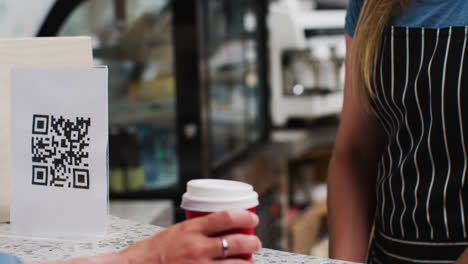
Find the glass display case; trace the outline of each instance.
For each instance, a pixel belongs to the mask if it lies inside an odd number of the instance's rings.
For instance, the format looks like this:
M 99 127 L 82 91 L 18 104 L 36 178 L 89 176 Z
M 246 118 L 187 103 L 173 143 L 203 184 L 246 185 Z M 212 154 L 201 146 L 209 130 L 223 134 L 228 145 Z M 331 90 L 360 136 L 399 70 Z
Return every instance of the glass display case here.
M 202 23 L 204 23 L 202 35 L 205 47 L 202 54 L 202 60 L 206 66 L 206 74 L 205 85 L 208 90 L 209 122 L 210 148 L 212 159 L 211 165 L 214 169 L 223 164 L 234 156 L 244 151 L 261 138 L 264 133 L 266 120 L 262 118 L 265 92 L 260 70 L 261 64 L 259 29 L 259 5 L 257 1 L 243 0 L 232 1 L 227 0 L 202 1 L 204 14 Z
M 170 188 L 178 184 L 178 165 L 176 151 L 176 137 L 174 57 L 172 34 L 172 14 L 169 0 L 140 0 L 126 1 L 103 0 L 99 1 L 83 1 L 76 6 L 58 29 L 57 35 L 63 36 L 87 35 L 92 37 L 94 62 L 98 65 L 107 65 L 109 69 L 109 186 L 111 194 L 133 193 Z
M 102 0 L 98 1 L 76 0 L 57 0 L 51 9 L 39 32 L 38 36 L 70 36 L 87 35 L 92 37 L 95 64 L 107 65 L 109 70 L 109 181 L 111 198 L 171 198 L 178 202 L 188 180 L 205 177 L 218 177 L 219 169 L 228 166 L 238 157 L 268 137 L 268 129 L 266 75 L 266 1 L 244 0 Z

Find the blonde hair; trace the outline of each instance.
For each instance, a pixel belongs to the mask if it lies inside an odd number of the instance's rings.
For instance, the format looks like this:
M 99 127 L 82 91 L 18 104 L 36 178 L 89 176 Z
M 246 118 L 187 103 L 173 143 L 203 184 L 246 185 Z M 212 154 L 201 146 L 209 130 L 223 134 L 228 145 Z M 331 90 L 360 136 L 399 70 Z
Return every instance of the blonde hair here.
M 411 0 L 365 0 L 356 28 L 351 51 L 351 83 L 357 90 L 361 104 L 366 111 L 370 112 L 370 97 L 374 96 L 371 86 L 372 77 L 376 65 L 380 50 L 382 39 L 382 35 L 385 28 L 393 17 L 404 9 L 409 4 Z

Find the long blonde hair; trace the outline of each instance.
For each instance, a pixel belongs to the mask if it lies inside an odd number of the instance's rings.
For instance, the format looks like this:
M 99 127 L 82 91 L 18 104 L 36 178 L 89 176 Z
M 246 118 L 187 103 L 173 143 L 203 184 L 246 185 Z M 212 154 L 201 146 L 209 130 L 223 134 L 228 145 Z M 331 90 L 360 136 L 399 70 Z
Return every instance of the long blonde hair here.
M 400 12 L 409 4 L 411 0 L 365 0 L 356 28 L 351 51 L 351 74 L 352 78 L 351 82 L 353 86 L 357 88 L 358 93 L 361 104 L 366 111 L 370 111 L 370 97 L 374 96 L 371 86 L 374 70 L 379 54 L 382 38 L 383 31 L 393 17 Z

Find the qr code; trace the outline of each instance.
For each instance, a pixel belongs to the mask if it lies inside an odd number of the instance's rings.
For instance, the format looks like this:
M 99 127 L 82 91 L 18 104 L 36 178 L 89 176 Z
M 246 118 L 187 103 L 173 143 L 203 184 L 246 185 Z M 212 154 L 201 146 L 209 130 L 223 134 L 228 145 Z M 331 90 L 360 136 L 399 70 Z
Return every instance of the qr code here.
M 32 156 L 32 184 L 37 185 L 86 189 L 90 188 L 89 161 L 89 148 L 90 144 L 89 131 L 91 124 L 91 118 L 77 117 L 75 120 L 71 119 L 67 119 L 62 116 L 44 115 L 35 114 L 33 116 L 31 146 Z

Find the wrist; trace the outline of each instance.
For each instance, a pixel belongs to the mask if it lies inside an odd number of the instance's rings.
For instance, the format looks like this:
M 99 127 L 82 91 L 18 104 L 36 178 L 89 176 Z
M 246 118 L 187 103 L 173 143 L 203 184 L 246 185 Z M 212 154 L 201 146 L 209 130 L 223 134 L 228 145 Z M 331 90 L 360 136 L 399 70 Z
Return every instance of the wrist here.
M 90 260 L 89 263 L 92 264 L 127 264 L 131 263 L 124 257 L 125 256 L 119 253 L 121 252 L 117 252 L 115 253 L 111 253 L 103 255 L 96 256 L 89 259 Z

